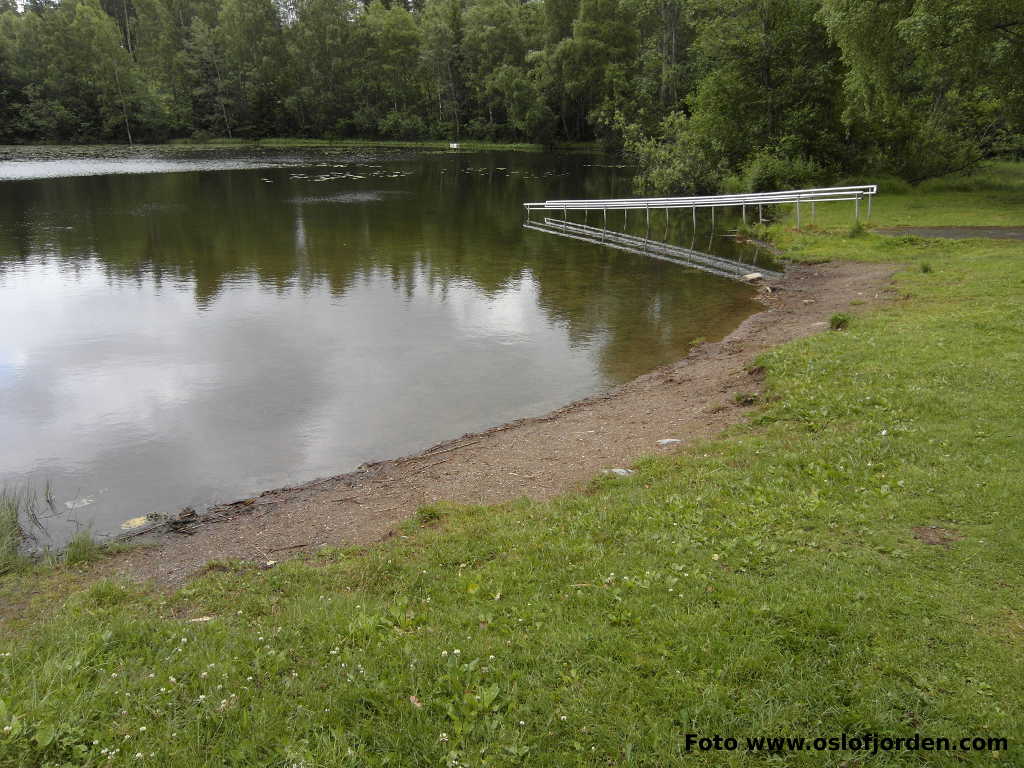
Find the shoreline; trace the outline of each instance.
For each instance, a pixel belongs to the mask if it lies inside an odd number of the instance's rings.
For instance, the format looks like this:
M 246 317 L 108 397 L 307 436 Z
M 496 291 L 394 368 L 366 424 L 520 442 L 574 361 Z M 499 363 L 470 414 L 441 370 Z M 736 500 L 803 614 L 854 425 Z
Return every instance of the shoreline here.
M 211 507 L 200 517 L 172 520 L 128 535 L 149 545 L 119 553 L 95 566 L 106 574 L 171 586 L 180 584 L 202 571 L 212 560 L 235 559 L 264 564 L 308 555 L 323 547 L 365 546 L 394 536 L 396 527 L 425 505 L 444 502 L 465 505 L 498 504 L 526 496 L 540 500 L 584 487 L 603 471 L 627 467 L 642 456 L 670 454 L 712 436 L 741 421 L 763 392 L 761 371 L 753 366 L 754 358 L 771 347 L 827 329 L 832 313 L 850 310 L 852 302 L 868 306 L 885 300 L 885 288 L 896 269 L 893 265 L 842 263 L 789 266 L 784 277 L 759 295 L 766 308 L 750 316 L 721 341 L 700 343 L 685 358 L 654 370 L 608 392 L 578 400 L 541 416 L 524 418 L 441 442 L 416 454 L 365 464 L 354 471 L 267 491 L 250 498 Z
M 179 139 L 159 143 L 111 144 L 62 144 L 46 143 L 0 144 L 0 160 L 15 160 L 17 155 L 38 151 L 61 151 L 71 154 L 89 154 L 117 152 L 153 152 L 274 149 L 284 150 L 365 149 L 404 149 L 453 152 L 482 152 L 491 151 L 537 153 L 543 152 L 605 154 L 597 144 L 573 143 L 549 146 L 522 142 L 493 142 L 473 140 L 452 142 L 447 140 L 331 139 L 264 138 L 260 139 L 243 139 L 198 141 Z M 457 148 L 451 148 L 452 143 L 457 144 Z

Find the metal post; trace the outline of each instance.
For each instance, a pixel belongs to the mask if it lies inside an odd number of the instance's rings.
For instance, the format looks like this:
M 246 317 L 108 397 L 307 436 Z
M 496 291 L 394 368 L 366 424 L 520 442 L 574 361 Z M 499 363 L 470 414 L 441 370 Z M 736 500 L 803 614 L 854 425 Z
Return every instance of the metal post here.
M 811 205 L 812 225 L 814 225 L 816 218 L 815 202 L 813 201 L 812 200 Z
M 855 197 L 855 220 L 859 223 L 860 213 L 860 197 L 859 195 Z
M 715 224 L 715 207 L 711 205 L 711 216 L 712 228 L 712 232 L 714 232 Z
M 758 223 L 760 224 L 764 222 L 762 205 L 758 203 Z
M 649 240 L 650 234 L 650 210 L 649 203 L 646 207 L 646 229 L 645 238 Z
M 796 229 L 800 230 L 801 226 L 800 209 L 800 201 L 798 196 L 796 203 Z
M 866 219 L 869 223 L 871 215 L 872 199 L 872 195 L 867 195 L 867 214 Z
M 696 229 L 697 224 L 696 211 L 696 206 L 693 206 L 692 210 L 693 216 L 693 225 L 695 231 Z
M 742 206 L 742 215 L 743 223 L 745 226 L 747 222 L 746 215 L 746 206 L 744 203 Z
M 604 228 L 606 231 L 608 226 L 607 215 L 607 208 L 603 208 L 604 224 Z
M 567 221 L 567 210 L 566 206 L 563 206 L 563 221 Z

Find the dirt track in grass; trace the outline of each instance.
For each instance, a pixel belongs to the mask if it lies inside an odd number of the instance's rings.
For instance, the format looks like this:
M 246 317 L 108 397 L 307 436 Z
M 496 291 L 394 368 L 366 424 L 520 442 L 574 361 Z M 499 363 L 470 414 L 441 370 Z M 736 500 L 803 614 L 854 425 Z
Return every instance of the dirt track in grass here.
M 892 227 L 873 229 L 876 233 L 893 236 L 904 235 L 910 235 L 927 238 L 960 239 L 982 238 L 989 239 L 1007 239 L 1024 240 L 1024 227 L 977 226 L 973 227 L 905 227 Z
M 738 403 L 736 395 L 761 392 L 760 375 L 748 371 L 757 356 L 770 347 L 828 329 L 830 315 L 850 309 L 853 302 L 867 306 L 886 300 L 894 268 L 890 265 L 839 263 L 790 267 L 771 293 L 761 292 L 765 309 L 750 317 L 721 342 L 699 344 L 685 359 L 651 372 L 607 394 L 576 402 L 545 416 L 521 420 L 443 443 L 419 454 L 365 466 L 354 472 L 264 493 L 260 496 L 215 508 L 198 523 L 182 526 L 191 533 L 163 532 L 152 537 L 151 546 L 122 553 L 95 566 L 102 575 L 119 575 L 169 586 L 180 584 L 215 559 L 233 558 L 265 563 L 313 553 L 321 546 L 367 545 L 386 538 L 422 505 L 438 501 L 490 504 L 525 496 L 541 500 L 580 488 L 602 470 L 627 466 L 642 455 L 675 452 L 742 420 L 750 406 Z M 658 440 L 681 441 L 659 446 Z

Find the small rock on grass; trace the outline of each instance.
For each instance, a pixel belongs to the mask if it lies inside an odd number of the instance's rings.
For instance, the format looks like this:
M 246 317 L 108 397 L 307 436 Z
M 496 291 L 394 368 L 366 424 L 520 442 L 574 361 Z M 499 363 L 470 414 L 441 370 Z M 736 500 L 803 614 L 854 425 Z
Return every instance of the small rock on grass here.
M 613 474 L 619 476 L 630 476 L 636 473 L 632 470 L 623 468 L 611 468 L 613 469 L 605 470 L 606 474 Z
M 665 447 L 682 443 L 681 439 L 671 438 L 664 439 L 656 440 L 656 444 L 661 447 Z

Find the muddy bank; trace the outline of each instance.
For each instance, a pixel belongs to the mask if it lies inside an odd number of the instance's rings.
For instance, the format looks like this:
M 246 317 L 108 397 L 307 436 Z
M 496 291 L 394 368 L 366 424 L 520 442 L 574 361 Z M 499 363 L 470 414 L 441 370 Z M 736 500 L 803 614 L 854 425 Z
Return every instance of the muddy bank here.
M 643 376 L 607 394 L 576 402 L 545 416 L 521 420 L 443 443 L 414 456 L 364 466 L 355 472 L 264 493 L 257 497 L 214 508 L 200 522 L 186 521 L 179 530 L 157 534 L 151 547 L 123 553 L 98 567 L 104 572 L 173 586 L 198 572 L 211 559 L 233 558 L 263 562 L 304 555 L 326 545 L 364 545 L 381 540 L 421 505 L 443 500 L 465 503 L 493 503 L 524 496 L 542 500 L 581 487 L 603 469 L 627 466 L 641 455 L 679 450 L 681 446 L 710 437 L 743 419 L 748 407 L 736 402 L 735 394 L 760 392 L 760 377 L 747 371 L 754 359 L 766 349 L 789 340 L 826 330 L 829 317 L 856 302 L 870 305 L 883 300 L 894 266 L 841 263 L 791 267 L 772 293 L 763 293 L 764 311 L 750 317 L 721 342 L 702 344 L 684 359 Z M 681 441 L 659 446 L 659 439 Z

